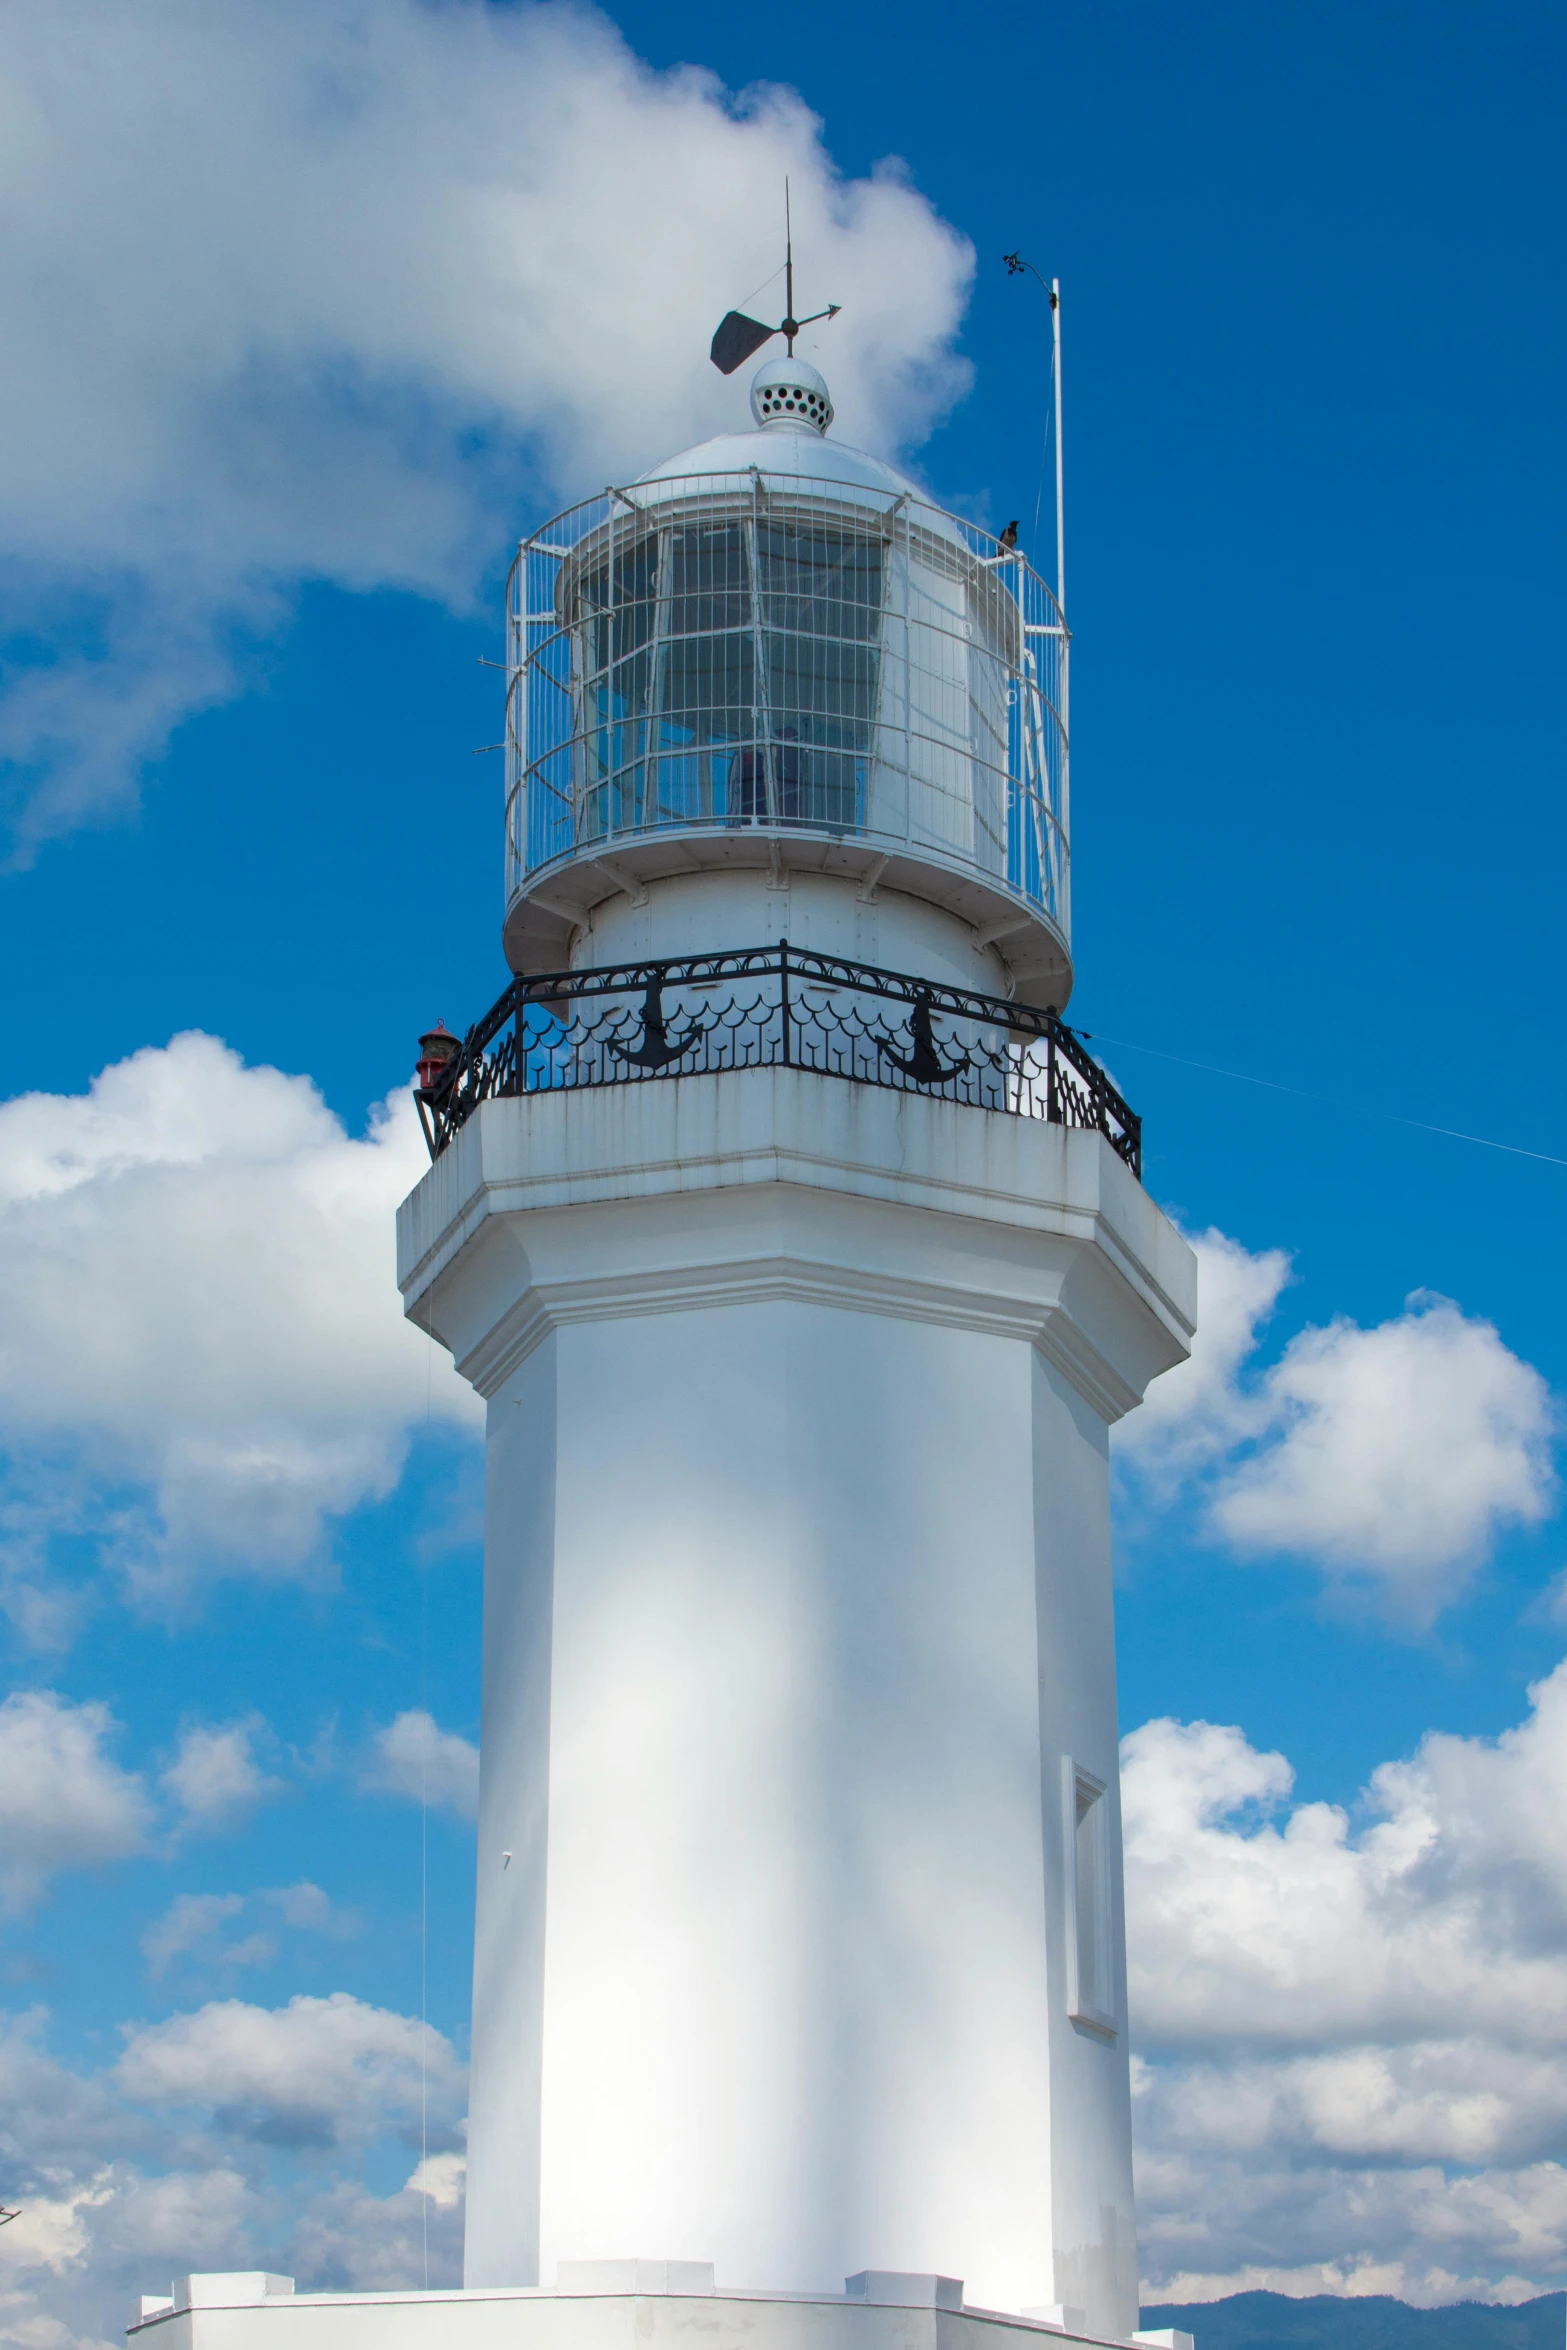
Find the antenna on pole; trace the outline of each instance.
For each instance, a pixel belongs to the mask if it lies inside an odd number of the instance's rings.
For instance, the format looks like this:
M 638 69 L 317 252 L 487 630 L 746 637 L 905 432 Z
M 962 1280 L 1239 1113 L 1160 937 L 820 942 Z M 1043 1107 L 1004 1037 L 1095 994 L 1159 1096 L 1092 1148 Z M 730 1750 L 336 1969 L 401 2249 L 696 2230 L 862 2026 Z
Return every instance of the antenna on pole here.
M 711 362 L 725 375 L 731 374 L 776 333 L 785 336 L 789 356 L 793 356 L 795 339 L 805 325 L 837 316 L 842 306 L 833 303 L 801 320 L 795 316 L 792 247 L 792 225 L 789 179 L 785 180 L 786 228 L 786 295 L 785 318 L 774 328 L 735 310 L 726 313 L 714 334 L 710 350 Z

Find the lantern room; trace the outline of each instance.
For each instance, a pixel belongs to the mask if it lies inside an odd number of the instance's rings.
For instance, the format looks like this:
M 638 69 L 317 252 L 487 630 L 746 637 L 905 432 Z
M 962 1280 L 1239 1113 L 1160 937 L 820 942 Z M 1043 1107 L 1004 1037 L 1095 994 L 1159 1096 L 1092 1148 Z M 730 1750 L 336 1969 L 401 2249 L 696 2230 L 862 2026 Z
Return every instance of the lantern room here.
M 918 961 L 919 907 L 938 963 L 950 964 L 958 937 L 977 942 L 1002 990 L 1036 1006 L 1064 1006 L 1071 981 L 1068 835 L 1067 634 L 1054 596 L 1017 550 L 937 507 L 888 463 L 828 438 L 832 401 L 820 374 L 793 357 L 779 357 L 752 384 L 752 431 L 721 436 L 558 516 L 521 546 L 509 587 L 506 953 L 525 973 L 669 950 L 676 941 L 628 920 L 655 885 L 680 881 L 681 947 L 777 935 L 784 894 L 794 939 L 853 952 L 848 909 L 874 895 L 907 901 L 904 953 Z

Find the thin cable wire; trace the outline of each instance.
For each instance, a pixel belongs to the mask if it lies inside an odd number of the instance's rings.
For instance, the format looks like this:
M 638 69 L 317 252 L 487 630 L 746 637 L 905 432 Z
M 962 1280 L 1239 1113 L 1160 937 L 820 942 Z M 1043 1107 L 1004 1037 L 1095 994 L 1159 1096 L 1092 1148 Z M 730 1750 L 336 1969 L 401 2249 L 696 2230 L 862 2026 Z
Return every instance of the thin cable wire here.
M 742 299 L 741 307 L 755 299 L 756 295 L 765 290 L 774 283 L 776 279 L 784 273 L 785 264 L 780 264 L 771 274 Z
M 1102 1031 L 1074 1030 L 1081 1037 L 1120 1050 L 1129 1050 L 1183 1066 L 1332 1107 L 1330 1098 L 1309 1090 L 1206 1063 L 1109 1036 Z M 1567 1159 L 1532 1149 L 1372 1108 L 1368 1114 L 1410 1129 L 1461 1141 L 1560 1167 L 1567 1167 Z

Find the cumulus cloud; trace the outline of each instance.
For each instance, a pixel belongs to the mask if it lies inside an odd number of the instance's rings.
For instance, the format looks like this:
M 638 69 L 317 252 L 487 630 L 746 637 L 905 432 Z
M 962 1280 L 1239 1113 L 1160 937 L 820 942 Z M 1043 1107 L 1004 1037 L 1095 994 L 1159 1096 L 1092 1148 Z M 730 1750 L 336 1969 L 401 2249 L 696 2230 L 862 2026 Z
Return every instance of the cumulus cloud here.
M 1375 1580 L 1402 1611 L 1426 1619 L 1458 1592 L 1503 1527 L 1540 1522 L 1554 1504 L 1552 1400 L 1541 1376 L 1507 1349 L 1492 1324 L 1467 1318 L 1447 1300 L 1419 1295 L 1402 1315 L 1369 1331 L 1342 1320 L 1297 1336 L 1267 1378 L 1265 1393 L 1275 1434 L 1235 1470 L 1214 1504 L 1219 1529 L 1242 1550 L 1315 1555 L 1338 1573 Z
M 364 1138 L 350 1138 L 308 1080 L 246 1065 L 215 1038 L 189 1033 L 106 1069 L 83 1096 L 29 1094 L 0 1106 L 0 1238 L 8 1268 L 7 1316 L 0 1337 L 0 1437 L 13 1448 L 10 1538 L 0 1562 L 0 1596 L 21 1628 L 51 1584 L 45 1535 L 64 1524 L 86 1532 L 143 1604 L 171 1608 L 213 1575 L 297 1576 L 321 1570 L 324 1519 L 391 1489 L 401 1468 L 407 1427 L 427 1416 L 474 1426 L 480 1409 L 447 1360 L 403 1320 L 394 1278 L 393 1209 L 427 1164 L 409 1096 L 399 1093 L 374 1113 Z
M 115 1729 L 108 1709 L 100 1703 L 74 1704 L 51 1692 L 19 1692 L 0 1703 L 0 1906 L 13 1912 L 35 1904 L 54 1872 L 127 1857 L 142 1848 L 150 1811 L 141 1780 L 118 1765 L 106 1749 Z
M 418 2167 L 403 2189 L 385 2198 L 372 2195 L 359 2182 L 347 2179 L 312 2197 L 293 2228 L 290 2258 L 297 2276 L 318 2291 L 347 2291 L 368 2286 L 380 2289 L 460 2282 L 463 2246 L 463 2205 L 460 2189 L 449 2196 L 434 2194 L 428 2182 L 432 2177 L 454 2178 L 453 2157 L 437 2155 Z
M 1199 1326 L 1191 1361 L 1155 1381 L 1144 1404 L 1117 1431 L 1117 1460 L 1165 1508 L 1183 1484 L 1201 1497 L 1207 1530 L 1243 1556 L 1288 1555 L 1308 1559 L 1337 1584 L 1371 1594 L 1388 1614 L 1421 1627 L 1463 1593 L 1506 1529 L 1540 1523 L 1556 1503 L 1551 1451 L 1557 1416 L 1545 1381 L 1506 1347 L 1494 1326 L 1427 1292 L 1412 1295 L 1401 1314 L 1367 1330 L 1343 1318 L 1299 1332 L 1270 1366 L 1258 1360 L 1263 1332 L 1289 1277 L 1289 1257 L 1277 1250 L 1255 1253 L 1211 1230 L 1193 1241 L 1199 1257 Z
M 158 2023 L 130 2028 L 116 2072 L 117 2086 L 131 2102 L 158 2108 L 195 2108 L 208 2112 L 218 2130 L 267 2145 L 328 2148 L 399 2122 L 417 2129 L 422 2097 L 439 2127 L 449 2127 L 461 2107 L 462 2069 L 445 2036 L 429 2026 L 338 1992 L 324 1998 L 298 1996 L 274 2011 L 231 1999 Z
M 189 2120 L 126 2105 L 112 2076 L 76 2074 L 50 2057 L 44 2042 L 45 2017 L 0 2019 L 0 2148 L 4 2151 L 6 2200 L 22 2206 L 22 2216 L 0 2232 L 0 2337 L 22 2350 L 103 2350 L 120 2338 L 127 2307 L 140 2292 L 167 2291 L 170 2277 L 187 2270 L 268 2267 L 295 2274 L 304 2289 L 392 2288 L 424 2282 L 426 2250 L 432 2284 L 456 2283 L 461 2273 L 461 2158 L 433 2153 L 394 2194 L 377 2196 L 323 2152 L 301 2167 L 286 2148 L 272 2163 L 254 2143 L 235 2148 Z M 355 2135 L 351 2161 L 366 2159 L 365 2139 Z M 407 2117 L 395 2096 L 388 2117 L 397 2125 Z
M 1143 2241 L 1152 2298 L 1192 2298 L 1298 2272 L 1426 2299 L 1556 2282 L 1567 2268 L 1567 2172 L 1554 2157 L 1567 2126 L 1567 1857 L 1558 1828 L 1567 1799 L 1567 1661 L 1531 1691 L 1530 1715 L 1495 1741 L 1430 1733 L 1413 1755 L 1374 1772 L 1356 1817 L 1325 1803 L 1292 1803 L 1293 1776 L 1285 1757 L 1257 1752 L 1234 1727 L 1155 1721 L 1130 1734 L 1123 1747 L 1131 2004 L 1143 2061 L 1138 2083 Z
M 441 1731 L 428 1711 L 409 1709 L 375 1735 L 363 1782 L 370 1788 L 401 1795 L 470 1820 L 477 1818 L 479 1777 L 479 1748 L 457 1734 Z
M 291 1886 L 265 1890 L 259 1898 L 279 1911 L 286 1925 L 293 1929 L 323 1933 L 335 1939 L 347 1939 L 358 1933 L 362 1923 L 359 1913 L 335 1904 L 321 1888 L 305 1879 Z
M 182 1734 L 176 1759 L 161 1773 L 160 1784 L 179 1803 L 188 1823 L 206 1830 L 222 1827 L 279 1789 L 281 1781 L 262 1772 L 252 1752 L 258 1732 L 266 1727 L 254 1718 L 222 1727 L 188 1726 Z
M 189 709 L 230 690 L 233 630 L 271 626 L 301 580 L 402 587 L 461 603 L 537 500 L 629 475 L 743 415 L 743 393 L 706 364 L 713 323 L 777 266 L 783 175 L 792 180 L 796 246 L 818 296 L 845 306 L 823 345 L 844 430 L 879 442 L 917 440 L 965 380 L 950 351 L 973 259 L 892 162 L 857 181 L 840 175 L 806 106 L 783 88 L 733 94 L 690 66 L 655 74 L 589 9 L 359 0 L 325 11 L 308 0 L 151 0 L 130 14 L 110 0 L 63 0 L 0 20 L 0 99 L 7 131 L 0 297 L 8 327 L 0 372 L 0 627 L 40 648 L 0 698 L 0 739 L 22 848 L 127 798 L 136 768 Z
M 142 1934 L 141 1945 L 152 1980 L 160 1980 L 177 1960 L 190 1958 L 205 1966 L 229 1969 L 269 1965 L 278 1955 L 274 1934 L 258 1929 L 232 1937 L 224 1931 L 237 1920 L 271 1916 L 291 1931 L 317 1933 L 335 1940 L 351 1939 L 363 1923 L 358 1913 L 336 1905 L 320 1887 L 303 1880 L 292 1886 L 264 1889 L 254 1894 L 225 1893 L 181 1894 Z
M 127 2308 L 143 2292 L 167 2292 L 173 2276 L 195 2269 L 280 2268 L 308 2291 L 383 2290 L 460 2282 L 462 2262 L 462 2200 L 435 2201 L 412 2183 L 386 2197 L 373 2195 L 356 2179 L 336 2178 L 284 2195 L 219 2158 L 207 2167 L 151 2171 L 122 2161 L 17 2191 L 26 2197 L 22 2217 L 1 2233 L 11 2240 L 0 2248 L 0 2337 L 18 2350 L 109 2350 L 121 2338 Z
M 464 2198 L 466 2179 L 466 2155 L 455 2151 L 448 2151 L 423 2158 L 406 2183 L 406 2191 L 426 2196 L 434 2204 L 444 2209 L 453 2209 L 461 2205 Z
M 1117 1456 L 1168 1490 L 1182 1477 L 1224 1455 L 1267 1424 L 1267 1404 L 1242 1383 L 1265 1327 L 1290 1276 L 1290 1256 L 1282 1249 L 1252 1252 L 1220 1231 L 1189 1236 L 1199 1264 L 1198 1323 L 1189 1360 L 1154 1380 L 1139 1408 L 1116 1427 Z
M 141 2134 L 105 2079 L 75 2074 L 52 2058 L 45 2044 L 49 2019 L 46 2010 L 36 2007 L 24 2013 L 0 2013 L 0 2140 L 11 2159 L 4 2179 L 10 2201 L 16 2200 L 18 2158 L 37 2168 L 27 2175 L 62 2175 L 71 2168 L 97 2169 L 112 2156 L 137 2149 Z M 4 2248 L 0 2246 L 0 2271 L 3 2275 Z

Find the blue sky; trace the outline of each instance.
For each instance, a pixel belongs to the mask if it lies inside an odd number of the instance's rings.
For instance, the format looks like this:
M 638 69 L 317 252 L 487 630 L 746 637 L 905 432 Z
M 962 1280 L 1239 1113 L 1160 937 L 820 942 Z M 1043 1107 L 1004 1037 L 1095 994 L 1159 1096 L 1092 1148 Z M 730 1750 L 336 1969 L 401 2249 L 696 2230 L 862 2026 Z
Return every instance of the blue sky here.
M 7 1684 L 0 2195 L 29 2209 L 0 2239 L 0 2341 L 96 2344 L 176 2267 L 270 2264 L 341 2282 L 452 2267 L 455 2167 L 411 2192 L 420 2041 L 420 1770 L 430 1773 L 428 2003 L 435 2154 L 456 2149 L 469 1949 L 480 1493 L 472 1415 L 390 1300 L 390 1203 L 419 1170 L 416 1138 L 386 1112 L 430 1020 L 464 1026 L 500 991 L 501 833 L 494 658 L 507 547 L 541 515 L 742 413 L 704 358 L 710 323 L 775 266 L 775 190 L 791 170 L 804 292 L 846 305 L 815 345 L 848 433 L 899 454 L 946 504 L 1032 536 L 1047 391 L 1044 301 L 1000 262 L 1016 246 L 1065 285 L 1077 993 L 1073 1009 L 1146 1119 L 1148 1185 L 1189 1230 L 1229 1236 L 1211 1280 L 1259 1314 L 1123 1451 L 1119 1644 L 1145 1857 L 1180 1811 L 1183 1890 L 1144 1893 L 1144 2235 L 1149 2284 L 1519 2293 L 1567 2281 L 1567 1875 L 1539 1827 L 1567 1791 L 1567 1728 L 1528 1695 L 1567 1655 L 1561 1524 L 1545 1465 L 1566 1380 L 1556 1244 L 1567 1182 L 1558 955 L 1563 768 L 1562 21 L 1544 6 L 742 10 L 675 1 L 586 11 L 68 1 L 0 14 L 0 81 L 16 130 L 0 383 L 0 750 L 10 837 L 0 948 L 10 1047 L 0 1158 L 10 1312 L 0 1318 L 0 1589 Z M 1327 1883 L 1296 1868 L 1314 1825 L 1346 1806 Z M 1246 1939 L 1262 1883 L 1285 1977 Z

